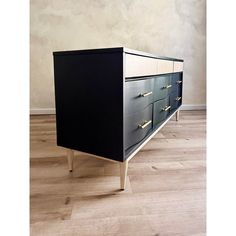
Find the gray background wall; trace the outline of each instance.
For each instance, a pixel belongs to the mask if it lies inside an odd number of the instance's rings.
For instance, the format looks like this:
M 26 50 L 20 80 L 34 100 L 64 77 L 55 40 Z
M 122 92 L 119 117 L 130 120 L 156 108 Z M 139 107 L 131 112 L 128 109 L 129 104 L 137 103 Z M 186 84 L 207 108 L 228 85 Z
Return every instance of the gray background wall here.
M 206 103 L 206 4 L 205 0 L 31 0 L 30 11 L 30 103 L 31 113 L 50 113 L 54 111 L 54 95 L 52 51 L 121 46 L 165 56 L 181 58 L 185 59 L 184 72 L 184 98 L 183 102 L 186 108 L 202 108 Z

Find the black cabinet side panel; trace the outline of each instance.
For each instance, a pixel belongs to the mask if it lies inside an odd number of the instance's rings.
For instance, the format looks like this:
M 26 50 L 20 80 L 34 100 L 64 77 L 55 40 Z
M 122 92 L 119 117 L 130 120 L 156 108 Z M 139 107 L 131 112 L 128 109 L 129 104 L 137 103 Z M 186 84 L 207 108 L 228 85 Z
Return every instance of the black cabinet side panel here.
M 57 139 L 57 144 L 64 147 L 93 154 L 120 161 L 123 161 L 124 156 L 123 139 L 123 54 L 119 52 L 115 53 L 86 54 L 82 55 L 54 55 L 54 71 L 55 87 L 56 109 Z

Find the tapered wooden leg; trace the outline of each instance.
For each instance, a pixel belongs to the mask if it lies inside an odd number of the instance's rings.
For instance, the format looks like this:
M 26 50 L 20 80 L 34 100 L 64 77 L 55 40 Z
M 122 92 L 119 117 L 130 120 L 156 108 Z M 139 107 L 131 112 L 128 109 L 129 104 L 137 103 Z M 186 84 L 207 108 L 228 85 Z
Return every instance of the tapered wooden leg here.
M 176 121 L 180 120 L 179 119 L 179 109 L 176 113 Z
M 67 151 L 67 157 L 68 161 L 69 171 L 72 172 L 73 168 L 73 164 L 74 154 L 73 150 L 69 149 Z
M 128 161 L 126 161 L 121 163 L 120 164 L 120 186 L 121 190 L 125 190 L 126 184 L 127 171 L 128 167 Z

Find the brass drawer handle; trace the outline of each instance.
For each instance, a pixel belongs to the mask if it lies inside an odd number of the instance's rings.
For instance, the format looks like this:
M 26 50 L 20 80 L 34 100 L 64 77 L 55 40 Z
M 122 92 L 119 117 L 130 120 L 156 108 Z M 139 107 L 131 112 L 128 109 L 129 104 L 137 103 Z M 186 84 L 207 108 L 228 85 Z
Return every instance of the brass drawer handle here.
M 182 97 L 176 97 L 176 101 L 182 100 L 181 99 Z
M 181 84 L 182 82 L 183 81 L 179 80 L 175 82 L 178 84 Z
M 152 93 L 152 91 L 148 92 L 145 93 L 139 95 L 142 97 L 145 97 L 151 95 Z
M 164 108 L 162 108 L 162 111 L 168 111 L 171 107 L 172 106 L 167 106 Z
M 143 124 L 141 125 L 140 123 L 138 126 L 139 128 L 143 129 L 147 126 L 153 122 L 151 120 L 147 121 L 145 120 Z
M 168 86 L 164 86 L 163 89 L 167 89 L 172 87 L 172 85 L 166 85 Z

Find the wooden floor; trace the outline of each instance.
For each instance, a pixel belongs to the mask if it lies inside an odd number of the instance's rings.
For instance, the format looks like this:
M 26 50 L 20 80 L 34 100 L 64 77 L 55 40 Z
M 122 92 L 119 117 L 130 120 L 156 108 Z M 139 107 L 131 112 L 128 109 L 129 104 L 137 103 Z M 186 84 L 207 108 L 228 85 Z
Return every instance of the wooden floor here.
M 73 173 L 69 173 L 64 149 L 56 146 L 55 135 L 55 115 L 31 116 L 31 160 L 31 169 L 30 173 L 31 179 L 30 195 L 31 211 L 31 235 L 55 236 L 59 235 L 100 236 L 108 236 L 112 235 L 127 236 L 205 236 L 206 220 L 205 206 L 206 194 L 205 189 L 206 181 L 205 177 L 206 171 L 205 153 L 206 149 L 206 111 L 181 111 L 179 123 L 173 119 L 130 161 L 128 170 L 127 189 L 119 192 L 119 171 L 118 164 L 102 160 L 77 152 Z

